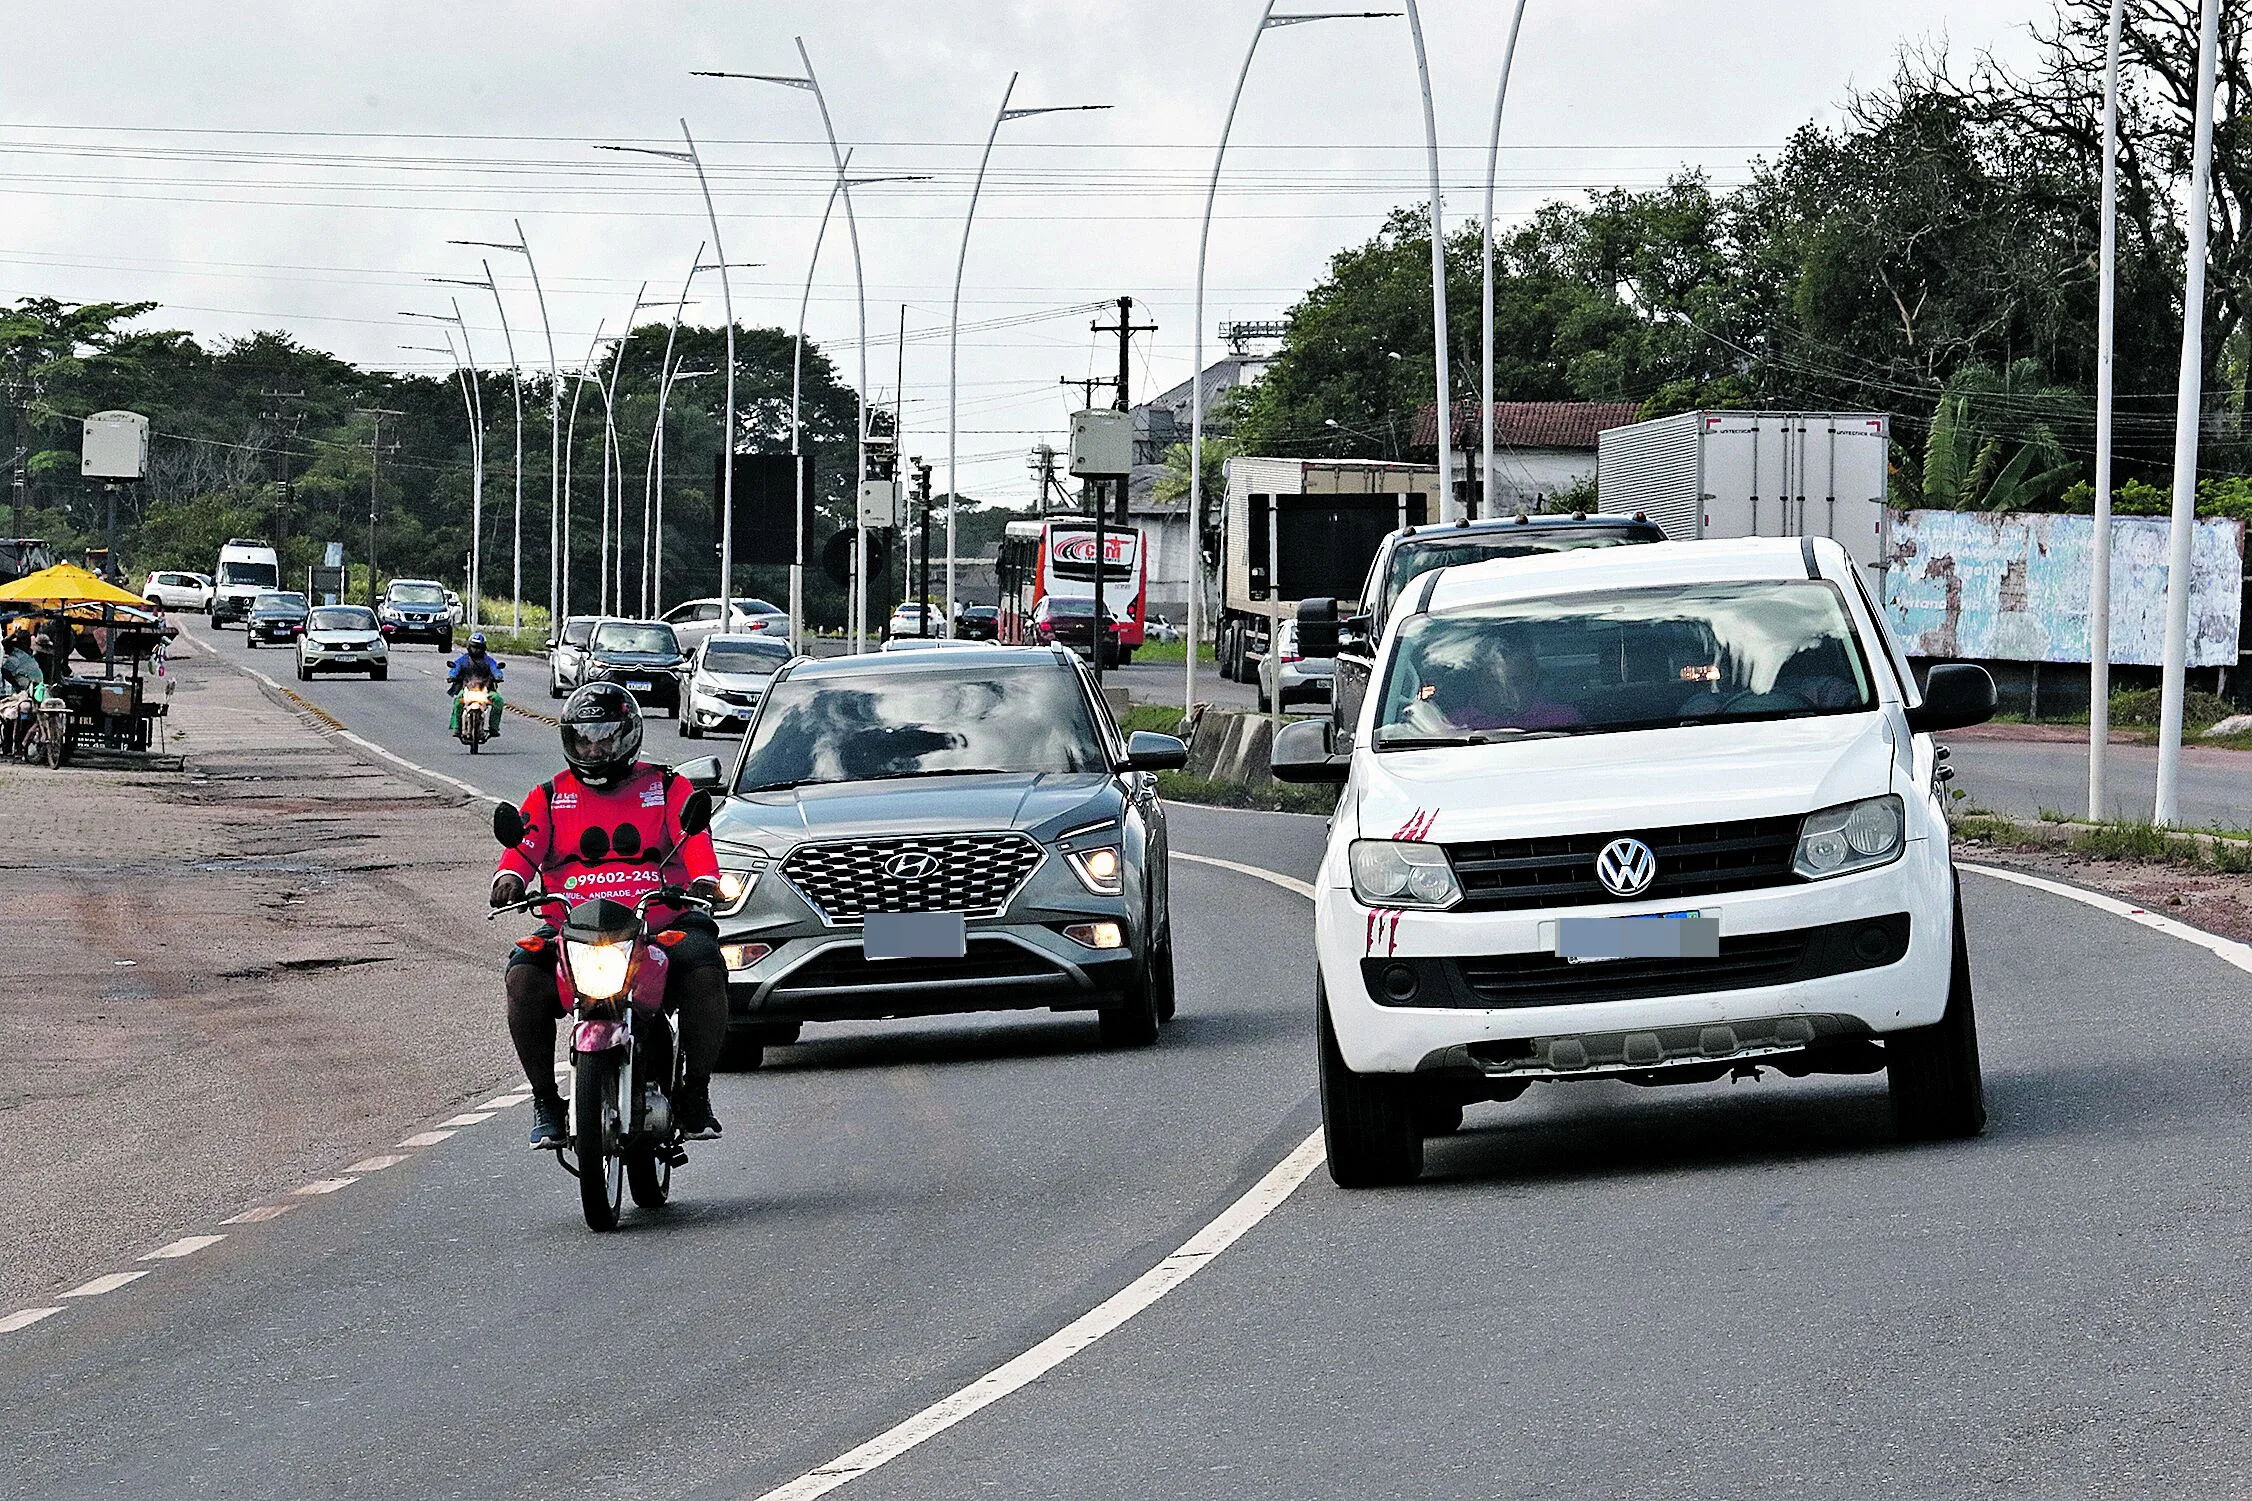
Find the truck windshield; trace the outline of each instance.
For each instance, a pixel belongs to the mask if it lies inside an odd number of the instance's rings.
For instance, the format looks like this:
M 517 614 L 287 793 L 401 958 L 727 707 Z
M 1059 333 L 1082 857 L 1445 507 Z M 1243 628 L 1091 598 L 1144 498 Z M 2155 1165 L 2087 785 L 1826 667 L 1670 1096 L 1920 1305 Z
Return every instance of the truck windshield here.
M 256 562 L 230 562 L 220 563 L 220 582 L 228 585 L 272 588 L 279 584 L 278 565 Z
M 767 696 L 737 776 L 737 791 L 749 792 L 809 784 L 985 772 L 1083 773 L 1107 770 L 1107 757 L 1075 675 L 1046 661 L 1024 666 L 903 667 L 894 673 L 784 678 Z
M 1663 541 L 1664 533 L 1653 524 L 1630 527 L 1548 528 L 1501 531 L 1411 539 L 1401 542 L 1393 552 L 1375 613 L 1380 622 L 1413 579 L 1439 569 L 1506 558 L 1541 555 L 1561 551 Z
M 1871 675 L 1838 589 L 1824 580 L 1685 585 L 1513 601 L 1415 617 L 1402 625 L 1376 725 L 1379 750 L 1503 740 L 1528 733 L 1577 734 L 1863 712 L 1875 706 Z

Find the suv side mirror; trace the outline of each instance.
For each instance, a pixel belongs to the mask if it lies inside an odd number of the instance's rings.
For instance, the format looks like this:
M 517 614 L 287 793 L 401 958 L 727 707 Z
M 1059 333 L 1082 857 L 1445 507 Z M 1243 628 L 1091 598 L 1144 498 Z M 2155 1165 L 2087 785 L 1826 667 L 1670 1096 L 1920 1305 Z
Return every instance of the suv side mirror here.
M 692 787 L 707 792 L 717 792 L 722 785 L 723 775 L 718 757 L 704 757 L 695 760 L 683 762 L 675 767 L 676 774 L 688 781 Z
M 1986 722 L 1996 713 L 1997 699 L 1995 684 L 1985 668 L 1968 662 L 1933 665 L 1927 676 L 1921 705 L 1906 710 L 1907 723 L 1913 733 L 1936 733 Z
M 1149 772 L 1180 769 L 1188 761 L 1188 747 L 1177 737 L 1146 731 L 1134 731 L 1127 738 L 1127 765 L 1131 770 Z
M 1349 778 L 1350 754 L 1339 754 L 1334 748 L 1334 725 L 1328 718 L 1295 721 L 1283 727 L 1275 736 L 1270 755 L 1270 770 L 1277 781 L 1298 784 L 1342 784 Z
M 517 806 L 504 802 L 496 805 L 492 819 L 492 831 L 497 842 L 504 847 L 513 848 L 523 841 L 527 831 L 521 812 Z
M 1298 648 L 1302 656 L 1310 658 L 1327 658 L 1335 656 L 1340 637 L 1338 602 L 1334 597 L 1316 597 L 1300 601 L 1296 615 Z
M 709 828 L 713 812 L 713 800 L 710 791 L 698 787 L 685 801 L 679 820 L 679 825 L 684 839 L 693 837 Z

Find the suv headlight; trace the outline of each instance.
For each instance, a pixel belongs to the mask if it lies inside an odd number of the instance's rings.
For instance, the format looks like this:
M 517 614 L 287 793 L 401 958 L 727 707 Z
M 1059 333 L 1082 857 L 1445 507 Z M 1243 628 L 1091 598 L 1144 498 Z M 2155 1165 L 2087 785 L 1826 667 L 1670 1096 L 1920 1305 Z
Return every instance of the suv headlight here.
M 730 916 L 740 912 L 747 902 L 760 878 L 774 863 L 762 851 L 734 847 L 721 853 L 722 867 L 719 877 L 720 899 L 714 910 L 718 916 Z
M 1348 863 L 1353 892 L 1362 905 L 1440 909 L 1454 906 L 1462 897 L 1461 889 L 1443 848 L 1429 843 L 1358 839 L 1349 846 Z
M 627 944 L 589 943 L 567 940 L 564 947 L 573 986 L 580 996 L 588 1000 L 603 1001 L 615 999 L 625 988 L 631 957 L 631 946 Z
M 1898 858 L 1904 847 L 1904 807 L 1901 797 L 1889 794 L 1819 811 L 1804 818 L 1792 866 L 1803 879 L 1821 879 L 1877 866 Z
M 1083 886 L 1093 894 L 1117 897 L 1123 890 L 1123 861 L 1120 849 L 1112 846 L 1100 846 L 1083 850 L 1067 852 L 1066 859 Z

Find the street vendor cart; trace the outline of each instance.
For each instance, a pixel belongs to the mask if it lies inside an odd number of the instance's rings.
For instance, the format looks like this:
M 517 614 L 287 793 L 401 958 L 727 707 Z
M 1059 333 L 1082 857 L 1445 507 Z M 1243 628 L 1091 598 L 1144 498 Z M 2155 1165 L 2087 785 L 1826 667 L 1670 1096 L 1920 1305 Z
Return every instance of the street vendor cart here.
M 52 641 L 66 642 L 64 649 L 41 658 L 49 679 L 45 691 L 62 698 L 69 710 L 63 760 L 82 748 L 145 753 L 161 731 L 158 722 L 168 714 L 168 681 L 161 676 L 163 650 L 178 628 L 166 624 L 161 611 L 82 568 L 63 563 L 0 586 L 0 615 L 30 621 Z

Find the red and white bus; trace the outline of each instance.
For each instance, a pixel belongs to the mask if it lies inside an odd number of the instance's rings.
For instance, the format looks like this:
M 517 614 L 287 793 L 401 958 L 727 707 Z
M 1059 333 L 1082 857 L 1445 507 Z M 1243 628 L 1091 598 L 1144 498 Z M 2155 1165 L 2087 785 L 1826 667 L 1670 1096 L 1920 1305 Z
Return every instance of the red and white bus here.
M 1055 610 L 1041 611 L 1043 600 L 1091 602 L 1094 594 L 1096 529 L 1091 521 L 1061 517 L 1009 522 L 998 559 L 1000 640 L 1023 645 L 1038 641 L 1038 621 Z M 1114 622 L 1118 658 L 1125 661 L 1144 641 L 1147 583 L 1143 540 L 1139 529 L 1104 527 L 1102 533 L 1104 607 Z

